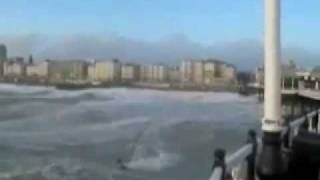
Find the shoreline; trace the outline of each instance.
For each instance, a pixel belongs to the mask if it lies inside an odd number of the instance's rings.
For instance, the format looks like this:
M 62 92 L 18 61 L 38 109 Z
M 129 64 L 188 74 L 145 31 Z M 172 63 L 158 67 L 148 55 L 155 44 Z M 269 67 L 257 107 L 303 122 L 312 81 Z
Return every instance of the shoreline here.
M 76 91 L 92 89 L 104 89 L 117 88 L 140 89 L 146 89 L 164 91 L 170 91 L 193 92 L 223 92 L 236 93 L 240 94 L 238 89 L 234 87 L 230 88 L 222 87 L 183 87 L 179 86 L 180 84 L 158 83 L 141 83 L 143 84 L 135 83 L 113 83 L 97 85 L 87 84 L 81 84 L 81 86 L 76 84 L 68 83 L 38 83 L 20 82 L 16 82 L 0 81 L 0 84 L 17 85 L 25 86 L 44 87 L 49 87 L 57 89 L 57 90 Z
M 94 84 L 87 82 L 78 83 L 66 82 L 51 82 L 45 79 L 40 80 L 38 79 L 8 79 L 2 78 L 0 81 L 1 84 L 8 84 L 29 86 L 50 87 L 54 88 L 58 90 L 75 91 L 89 89 L 93 89 L 100 88 L 98 89 L 119 88 L 144 89 L 156 90 L 163 91 L 170 91 L 193 92 L 222 92 L 237 93 L 244 96 L 249 96 L 257 93 L 253 89 L 247 88 L 242 88 L 236 84 L 220 84 L 209 86 L 190 84 L 183 84 L 179 82 L 164 83 L 158 82 L 119 82 L 117 83 L 107 82 L 99 84 Z

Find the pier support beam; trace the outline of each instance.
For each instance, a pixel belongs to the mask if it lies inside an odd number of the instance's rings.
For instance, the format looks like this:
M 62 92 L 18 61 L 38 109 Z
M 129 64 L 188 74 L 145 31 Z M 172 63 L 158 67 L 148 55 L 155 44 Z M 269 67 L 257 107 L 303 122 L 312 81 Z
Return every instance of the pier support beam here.
M 285 163 L 281 149 L 281 133 L 283 122 L 282 123 L 281 102 L 281 53 L 280 30 L 280 8 L 281 0 L 265 0 L 265 81 L 264 114 L 262 130 L 263 128 L 262 150 L 258 158 L 257 171 L 260 180 L 277 180 L 284 179 L 286 172 Z

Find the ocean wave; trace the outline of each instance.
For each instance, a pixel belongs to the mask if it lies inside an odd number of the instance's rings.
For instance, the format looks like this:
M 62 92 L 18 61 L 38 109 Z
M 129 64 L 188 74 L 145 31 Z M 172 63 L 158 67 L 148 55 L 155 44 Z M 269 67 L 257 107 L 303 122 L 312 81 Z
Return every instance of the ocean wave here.
M 159 153 L 158 155 L 149 157 L 142 157 L 138 159 L 131 161 L 127 164 L 128 168 L 137 170 L 152 171 L 160 171 L 164 169 L 164 168 L 168 168 L 172 166 L 178 161 L 178 157 L 176 154 L 164 153 Z
M 124 103 L 138 103 L 161 102 L 167 102 L 178 101 L 187 102 L 210 103 L 218 103 L 234 101 L 240 101 L 244 102 L 253 100 L 252 98 L 242 97 L 237 94 L 233 93 L 223 92 L 198 92 L 176 91 L 165 91 L 155 90 L 141 89 L 119 88 L 111 88 L 107 89 L 95 88 L 83 90 L 76 91 L 58 90 L 52 87 L 30 86 L 20 85 L 4 84 L 0 84 L 0 93 L 16 93 L 22 95 L 27 95 L 33 98 L 46 98 L 50 99 L 59 98 L 86 98 L 88 99 L 93 98 L 97 99 L 102 98 L 109 98 L 108 100 L 112 99 L 114 102 L 123 104 Z
M 20 168 L 22 167 L 16 169 L 11 172 L 4 172 L 0 173 L 0 179 L 5 180 L 89 180 L 87 179 L 94 180 L 113 180 L 112 174 L 112 170 L 105 167 L 98 166 L 97 164 L 93 164 L 81 162 L 74 160 L 66 159 L 68 160 L 57 160 L 48 164 L 43 165 L 39 164 L 38 167 L 24 168 Z
M 6 84 L 0 83 L 0 92 L 3 93 L 7 92 L 9 93 L 26 94 L 39 94 L 46 93 L 55 89 L 54 88 L 54 87 L 35 86 L 22 85 Z
M 154 139 L 151 144 L 146 142 L 144 143 L 140 142 L 140 144 L 135 144 L 133 153 L 131 159 L 127 164 L 128 168 L 137 170 L 152 171 L 160 171 L 164 169 L 174 165 L 179 159 L 177 154 L 169 153 L 171 152 L 166 151 L 164 146 L 163 143 L 155 139 Z

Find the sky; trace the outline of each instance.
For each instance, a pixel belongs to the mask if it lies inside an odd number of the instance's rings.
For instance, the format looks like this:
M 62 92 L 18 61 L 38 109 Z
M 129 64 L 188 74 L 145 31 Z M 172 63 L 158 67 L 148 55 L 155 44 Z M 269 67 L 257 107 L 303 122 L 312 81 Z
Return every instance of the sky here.
M 227 58 L 226 61 L 248 67 L 254 66 L 251 62 L 261 61 L 263 32 L 263 0 L 155 0 L 12 0 L 1 2 L 0 11 L 0 43 L 6 43 L 12 55 L 24 55 L 32 53 L 40 57 L 73 58 L 80 58 L 80 54 L 84 58 L 109 58 L 113 56 L 119 56 L 129 61 L 146 61 L 150 62 L 167 61 L 175 63 L 184 58 L 197 58 L 208 57 Z M 282 0 L 282 40 L 286 58 L 293 58 L 302 62 L 309 61 L 309 65 L 313 65 L 319 54 L 319 37 L 318 32 L 320 28 L 320 0 Z M 241 57 L 236 59 L 239 52 Z

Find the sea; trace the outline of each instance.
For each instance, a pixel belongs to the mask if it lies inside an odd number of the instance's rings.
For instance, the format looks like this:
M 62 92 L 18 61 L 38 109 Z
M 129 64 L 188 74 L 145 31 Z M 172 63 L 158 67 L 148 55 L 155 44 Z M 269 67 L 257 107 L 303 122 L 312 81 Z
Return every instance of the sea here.
M 0 84 L 0 180 L 205 180 L 209 179 L 213 162 L 213 153 L 216 148 L 225 148 L 229 154 L 246 143 L 246 136 L 249 129 L 259 130 L 261 125 L 262 106 L 254 95 L 245 97 L 234 93 L 220 92 L 202 92 L 168 91 L 123 88 L 93 89 L 74 91 L 57 90 L 52 87 L 22 86 L 18 85 Z

